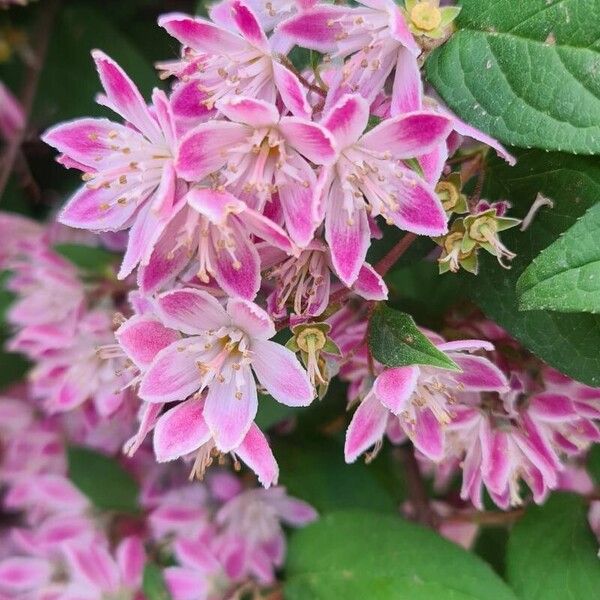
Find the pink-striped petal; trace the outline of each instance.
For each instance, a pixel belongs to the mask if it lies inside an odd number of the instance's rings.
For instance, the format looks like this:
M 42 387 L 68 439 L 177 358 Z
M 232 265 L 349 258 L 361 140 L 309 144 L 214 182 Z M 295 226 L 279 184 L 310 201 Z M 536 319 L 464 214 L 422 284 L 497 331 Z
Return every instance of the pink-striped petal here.
M 314 398 L 314 391 L 307 374 L 293 352 L 281 345 L 271 341 L 254 339 L 252 345 L 252 367 L 259 381 L 273 398 L 283 404 L 290 406 L 308 406 Z
M 432 461 L 436 462 L 441 460 L 444 456 L 444 440 L 442 426 L 432 411 L 428 408 L 415 411 L 415 426 L 413 442 L 416 448 Z
M 360 270 L 357 278 L 352 287 L 353 291 L 364 299 L 379 301 L 387 300 L 388 296 L 388 289 L 383 279 L 370 264 L 364 263 Z
M 397 5 L 393 2 L 389 2 L 386 7 L 390 15 L 390 32 L 393 38 L 397 40 L 415 56 L 419 56 L 421 52 L 421 48 L 415 40 L 405 20 L 404 16 Z
M 158 314 L 165 325 L 188 334 L 199 334 L 209 330 L 215 330 L 230 323 L 228 317 L 224 309 L 214 297 L 206 292 L 192 288 L 182 288 L 163 293 L 157 299 L 156 304 Z
M 141 585 L 143 572 L 146 560 L 146 555 L 142 541 L 139 536 L 129 536 L 122 540 L 119 544 L 116 550 L 116 556 L 117 562 L 121 576 L 122 583 L 128 588 L 133 589 Z
M 390 111 L 392 118 L 406 113 L 421 110 L 422 106 L 423 90 L 421 75 L 416 57 L 407 48 L 401 48 L 398 52 L 391 102 Z
M 296 74 L 278 62 L 273 62 L 273 69 L 274 81 L 283 103 L 291 113 L 297 117 L 301 117 L 310 118 L 312 110 L 306 98 L 306 93 Z
M 462 354 L 451 354 L 451 357 L 462 370 L 462 373 L 453 373 L 454 380 L 466 391 L 505 391 L 508 387 L 508 382 L 502 371 L 487 359 L 482 357 Z
M 345 95 L 330 110 L 321 124 L 332 133 L 334 137 L 339 150 L 343 149 L 355 143 L 359 138 L 367 126 L 369 115 L 369 105 L 360 95 Z
M 203 416 L 203 401 L 193 398 L 179 404 L 167 411 L 159 418 L 154 430 L 153 442 L 154 452 L 158 462 L 170 461 L 190 453 L 197 449 L 211 438 L 211 434 Z
M 232 3 L 231 9 L 232 19 L 236 26 L 241 36 L 248 42 L 265 53 L 270 53 L 269 44 L 265 34 L 256 16 L 250 8 L 245 4 L 237 0 Z
M 229 380 L 221 384 L 217 379 L 211 383 L 204 408 L 204 417 L 217 447 L 222 452 L 229 452 L 236 449 L 242 442 L 248 431 L 256 415 L 258 402 L 255 382 L 249 367 L 243 367 L 236 375 L 232 375 Z
M 395 414 L 398 415 L 406 409 L 406 406 L 415 390 L 420 373 L 420 369 L 416 366 L 405 366 L 407 367 L 389 368 L 384 370 L 376 379 L 373 386 L 373 391 L 382 404 Z
M 235 451 L 237 455 L 257 476 L 260 483 L 266 488 L 277 483 L 279 472 L 278 466 L 267 440 L 264 435 L 257 426 L 253 423 L 247 433 L 242 442 Z
M 217 102 L 216 106 L 221 113 L 231 121 L 248 125 L 254 128 L 260 128 L 274 125 L 279 122 L 279 113 L 276 107 L 272 104 L 263 100 L 255 99 L 247 97 L 233 97 Z
M 173 566 L 164 569 L 163 574 L 166 585 L 173 600 L 202 600 L 208 597 L 209 589 L 209 580 L 204 572 L 194 569 Z
M 330 131 L 326 129 L 321 125 L 304 120 L 297 117 L 283 117 L 280 122 L 279 129 L 286 139 L 287 143 L 294 148 L 307 159 L 316 164 L 330 164 L 335 160 L 336 156 L 335 142 Z
M 42 589 L 45 584 L 49 582 L 52 574 L 50 563 L 44 559 L 29 557 L 8 557 L 0 562 L 0 591 L 19 595 L 14 598 L 21 598 L 20 593 L 32 592 L 36 593 Z
M 200 388 L 200 375 L 197 365 L 198 354 L 190 349 L 190 346 L 204 347 L 204 338 L 192 337 L 176 342 L 160 351 L 141 380 L 139 395 L 145 401 L 161 403 L 185 399 Z
M 368 149 L 378 151 L 389 151 L 395 159 L 406 159 L 422 155 L 434 149 L 440 144 L 444 143 L 452 129 L 452 120 L 443 115 L 430 112 L 417 112 L 403 115 L 384 121 L 362 137 L 360 144 Z
M 508 433 L 491 428 L 486 419 L 480 430 L 480 440 L 482 451 L 482 462 L 481 467 L 483 477 L 488 488 L 495 493 L 500 494 L 504 491 L 508 484 L 511 468 L 511 456 Z
M 253 338 L 263 339 L 264 340 L 269 339 L 275 335 L 275 328 L 273 322 L 267 312 L 265 311 L 256 304 L 240 298 L 233 298 L 228 301 L 227 306 L 227 312 L 230 317 L 233 324 L 247 333 Z
M 82 578 L 90 585 L 100 589 L 105 595 L 115 594 L 119 589 L 119 574 L 117 565 L 105 547 L 98 544 L 92 544 L 87 546 L 69 547 L 66 550 L 67 559 L 77 576 Z
M 549 392 L 534 395 L 529 401 L 529 406 L 528 413 L 537 418 L 545 420 L 543 421 L 560 422 L 570 420 L 578 416 L 574 403 L 569 397 L 562 395 Z
M 120 66 L 104 53 L 95 49 L 92 53 L 101 82 L 106 94 L 110 107 L 132 124 L 151 141 L 159 142 L 164 138 L 159 129 L 138 89 Z
M 383 438 L 387 424 L 389 412 L 381 403 L 374 394 L 368 394 L 359 406 L 354 414 L 351 422 L 346 433 L 344 452 L 346 462 L 351 463 L 355 461 L 357 457 L 374 445 Z

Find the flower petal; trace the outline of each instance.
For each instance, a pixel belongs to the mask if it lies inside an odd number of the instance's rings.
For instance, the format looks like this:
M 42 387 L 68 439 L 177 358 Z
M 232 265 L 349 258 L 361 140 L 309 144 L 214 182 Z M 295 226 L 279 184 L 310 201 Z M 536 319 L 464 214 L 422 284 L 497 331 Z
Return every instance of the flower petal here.
M 421 110 L 423 94 L 423 88 L 421 75 L 416 57 L 410 51 L 405 48 L 401 48 L 398 52 L 390 110 L 392 118 L 408 112 Z
M 355 143 L 359 138 L 367 126 L 369 115 L 369 105 L 360 95 L 345 95 L 332 107 L 321 124 L 332 133 L 334 137 L 339 150 L 343 149 Z
M 177 341 L 159 352 L 142 378 L 139 390 L 139 397 L 149 402 L 167 402 L 185 399 L 200 388 L 200 375 L 197 365 L 198 354 L 190 346 L 199 346 L 204 343 L 202 338 L 191 337 L 186 339 Z
M 227 312 L 230 317 L 233 324 L 247 333 L 251 338 L 269 339 L 275 335 L 275 328 L 273 322 L 267 312 L 266 312 L 256 304 L 240 298 L 231 298 L 227 304 Z
M 395 159 L 407 159 L 422 155 L 434 149 L 440 144 L 444 144 L 446 139 L 452 130 L 452 120 L 445 116 L 437 113 L 421 111 L 403 115 L 384 121 L 362 137 L 360 145 L 372 150 L 381 151 L 389 151 Z
M 507 389 L 508 382 L 502 371 L 487 359 L 482 357 L 470 355 L 452 353 L 451 357 L 462 370 L 462 373 L 453 373 L 452 377 L 464 390 L 471 391 L 503 391 Z
M 432 411 L 428 407 L 423 410 L 415 410 L 415 421 L 416 419 L 413 442 L 416 448 L 431 460 L 436 462 L 441 460 L 444 456 L 443 432 L 442 427 Z
M 154 452 L 158 462 L 170 461 L 190 453 L 197 449 L 204 443 L 210 439 L 211 435 L 202 413 L 204 404 L 202 400 L 193 398 L 179 404 L 167 411 L 159 418 L 154 430 L 153 442 Z
M 397 415 L 404 411 L 408 402 L 415 390 L 420 373 L 420 369 L 416 366 L 407 366 L 405 367 L 389 368 L 384 370 L 376 379 L 373 386 L 373 391 L 382 404 L 395 414 Z
M 133 589 L 141 584 L 144 567 L 146 560 L 146 555 L 143 544 L 140 538 L 132 535 L 125 538 L 120 542 L 116 550 L 117 563 L 121 574 L 121 580 L 126 587 Z
M 370 264 L 364 263 L 360 270 L 357 278 L 352 287 L 353 291 L 366 300 L 373 300 L 380 301 L 387 300 L 388 296 L 388 289 L 383 279 Z
M 199 334 L 209 330 L 217 329 L 228 324 L 229 320 L 225 311 L 216 298 L 206 292 L 192 288 L 182 288 L 163 293 L 157 299 L 156 304 L 158 314 L 165 325 L 188 334 Z
M 297 117 L 283 117 L 280 122 L 279 129 L 285 138 L 287 143 L 309 160 L 316 164 L 328 164 L 333 162 L 336 156 L 335 142 L 331 132 L 319 124 L 310 122 Z
M 291 113 L 297 117 L 303 117 L 310 118 L 312 110 L 307 100 L 305 91 L 297 76 L 291 71 L 280 63 L 273 61 L 273 69 L 274 81 L 284 105 Z
M 51 568 L 49 562 L 41 558 L 25 557 L 15 557 L 6 558 L 0 562 L 0 589 L 11 593 L 18 594 L 29 592 L 35 593 L 42 589 L 44 585 L 50 581 L 51 575 Z
M 254 339 L 252 345 L 252 367 L 259 381 L 273 398 L 283 404 L 290 406 L 308 406 L 314 398 L 314 391 L 307 374 L 293 352 L 281 345 L 271 341 Z
M 280 115 L 275 105 L 263 100 L 239 96 L 237 97 L 227 98 L 222 101 L 217 101 L 216 106 L 221 113 L 231 121 L 248 125 L 254 128 L 258 128 L 275 125 L 279 122 Z
M 270 448 L 267 440 L 256 424 L 253 423 L 247 433 L 242 442 L 235 451 L 238 456 L 258 477 L 259 482 L 266 488 L 276 484 L 278 479 L 279 471 L 277 463 Z
M 222 383 L 215 379 L 211 384 L 205 402 L 204 417 L 217 447 L 222 452 L 229 452 L 236 449 L 242 442 L 248 431 L 256 415 L 258 402 L 255 382 L 249 367 L 244 367 L 239 371 L 230 377 L 229 381 Z
M 248 42 L 265 53 L 270 53 L 269 44 L 265 34 L 257 18 L 251 9 L 246 5 L 238 1 L 233 1 L 231 8 L 232 19 L 241 36 Z
M 383 438 L 388 420 L 389 411 L 381 403 L 374 394 L 368 394 L 358 407 L 353 417 L 346 433 L 344 452 L 346 462 L 351 463 L 355 461 L 357 457 Z

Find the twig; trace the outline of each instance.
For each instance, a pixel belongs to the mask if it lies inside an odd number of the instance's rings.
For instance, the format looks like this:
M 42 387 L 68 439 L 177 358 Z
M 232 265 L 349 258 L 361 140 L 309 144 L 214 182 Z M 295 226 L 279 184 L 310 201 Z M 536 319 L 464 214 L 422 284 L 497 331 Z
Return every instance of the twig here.
M 521 507 L 506 511 L 481 511 L 457 512 L 441 519 L 446 523 L 460 523 L 464 522 L 475 523 L 479 525 L 503 525 L 510 524 L 522 517 L 525 513 L 525 508 Z
M 377 273 L 383 277 L 394 265 L 399 259 L 408 249 L 416 239 L 417 235 L 413 233 L 406 233 L 403 237 L 375 266 Z
M 50 37 L 60 0 L 46 0 L 41 11 L 35 29 L 35 38 L 37 42 L 35 53 L 36 60 L 28 67 L 25 77 L 25 82 L 20 99 L 24 115 L 23 127 L 17 132 L 6 148 L 2 161 L 0 173 L 0 200 L 3 195 L 27 132 L 32 109 L 37 92 L 40 77 L 47 53 Z
M 327 92 L 319 86 L 312 83 L 307 80 L 295 67 L 287 57 L 280 55 L 280 62 L 287 68 L 294 73 L 301 83 L 311 91 L 316 93 L 324 98 L 327 96 Z
M 408 488 L 408 495 L 415 513 L 415 521 L 433 528 L 436 526 L 438 519 L 430 506 L 427 491 L 415 456 L 413 444 L 402 449 L 402 455 Z

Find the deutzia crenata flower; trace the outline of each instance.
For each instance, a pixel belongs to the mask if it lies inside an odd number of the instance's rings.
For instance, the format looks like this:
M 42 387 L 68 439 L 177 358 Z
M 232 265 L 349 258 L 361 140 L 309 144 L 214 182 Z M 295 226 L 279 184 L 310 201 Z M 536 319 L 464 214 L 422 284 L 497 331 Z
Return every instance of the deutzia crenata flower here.
M 119 275 L 124 279 L 150 251 L 165 221 L 171 214 L 177 199 L 177 183 L 173 162 L 176 140 L 175 128 L 169 101 L 164 92 L 154 89 L 152 109 L 148 108 L 136 86 L 119 66 L 102 52 L 96 50 L 92 53 L 105 93 L 97 100 L 121 116 L 127 123 L 121 124 L 104 119 L 86 118 L 57 125 L 46 132 L 42 139 L 62 153 L 58 160 L 65 166 L 82 170 L 84 185 L 69 201 L 60 214 L 60 221 L 69 226 L 98 232 L 130 229 L 129 240 Z
M 156 301 L 156 311 L 163 324 L 182 333 L 184 337 L 166 347 L 157 354 L 141 379 L 139 394 L 142 399 L 152 403 L 160 403 L 184 400 L 192 395 L 207 391 L 203 416 L 219 451 L 228 452 L 239 446 L 250 429 L 257 411 L 257 391 L 253 373 L 264 388 L 278 401 L 291 406 L 305 406 L 311 403 L 315 393 L 306 373 L 293 353 L 279 344 L 268 340 L 275 335 L 274 325 L 267 313 L 253 303 L 240 299 L 229 299 L 226 311 L 214 297 L 205 292 L 191 288 L 183 288 L 159 295 Z

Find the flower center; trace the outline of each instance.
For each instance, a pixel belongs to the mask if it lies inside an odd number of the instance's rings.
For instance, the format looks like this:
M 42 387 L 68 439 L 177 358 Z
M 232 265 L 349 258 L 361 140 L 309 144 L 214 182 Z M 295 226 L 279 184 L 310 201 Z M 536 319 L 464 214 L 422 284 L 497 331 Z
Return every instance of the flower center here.
M 420 2 L 412 8 L 410 15 L 413 24 L 420 29 L 426 31 L 431 31 L 437 28 L 441 23 L 442 16 L 439 8 L 430 4 L 429 2 Z

